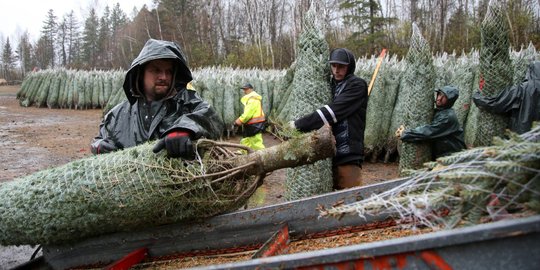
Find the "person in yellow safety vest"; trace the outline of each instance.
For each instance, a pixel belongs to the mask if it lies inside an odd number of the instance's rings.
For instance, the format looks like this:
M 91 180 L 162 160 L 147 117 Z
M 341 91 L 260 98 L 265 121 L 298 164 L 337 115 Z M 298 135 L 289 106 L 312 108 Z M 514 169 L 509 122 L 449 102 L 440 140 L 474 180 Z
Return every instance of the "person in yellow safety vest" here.
M 256 150 L 264 149 L 265 147 L 263 143 L 262 133 L 265 129 L 266 121 L 262 106 L 262 97 L 253 90 L 253 86 L 249 83 L 247 83 L 240 88 L 244 91 L 244 95 L 240 100 L 244 107 L 243 114 L 235 120 L 234 125 L 243 126 L 242 138 L 240 143 L 251 148 L 251 149 Z

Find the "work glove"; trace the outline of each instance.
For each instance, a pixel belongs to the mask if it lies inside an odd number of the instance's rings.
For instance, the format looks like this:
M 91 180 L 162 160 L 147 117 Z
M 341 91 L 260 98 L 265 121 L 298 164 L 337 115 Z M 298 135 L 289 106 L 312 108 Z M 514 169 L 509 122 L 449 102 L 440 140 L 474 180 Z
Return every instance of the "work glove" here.
M 395 131 L 395 135 L 398 139 L 402 136 L 402 132 L 403 133 L 405 129 L 404 125 L 402 125 Z
M 97 155 L 99 154 L 103 154 L 115 151 L 116 149 L 117 151 L 117 147 L 110 143 L 102 139 L 102 140 L 95 142 L 91 145 L 91 149 L 92 153 Z
M 172 131 L 166 135 L 163 139 L 159 140 L 153 148 L 153 152 L 156 153 L 160 152 L 164 147 L 167 151 L 167 155 L 172 158 L 181 158 L 190 160 L 194 159 L 195 155 L 193 145 L 188 133 L 183 131 Z

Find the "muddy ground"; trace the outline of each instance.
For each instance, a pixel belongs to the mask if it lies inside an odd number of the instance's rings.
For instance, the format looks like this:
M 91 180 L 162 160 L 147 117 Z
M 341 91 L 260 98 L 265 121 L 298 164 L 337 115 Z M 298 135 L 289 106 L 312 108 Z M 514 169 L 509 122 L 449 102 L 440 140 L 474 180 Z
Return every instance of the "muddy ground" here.
M 47 168 L 54 167 L 91 155 L 89 145 L 92 139 L 97 133 L 102 114 L 102 110 L 75 110 L 28 107 L 21 107 L 15 95 L 20 86 L 0 86 L 0 183 L 12 180 Z M 260 205 L 270 205 L 284 201 L 284 170 L 279 170 L 266 177 L 259 193 L 263 195 L 256 203 Z M 397 163 L 364 163 L 363 168 L 364 184 L 368 185 L 397 177 Z M 7 269 L 29 260 L 35 248 L 27 246 L 17 247 L 0 247 L 0 269 Z M 264 138 L 266 147 L 278 144 L 279 140 L 269 134 L 265 134 Z M 239 141 L 240 137 L 232 137 L 228 140 L 235 142 Z

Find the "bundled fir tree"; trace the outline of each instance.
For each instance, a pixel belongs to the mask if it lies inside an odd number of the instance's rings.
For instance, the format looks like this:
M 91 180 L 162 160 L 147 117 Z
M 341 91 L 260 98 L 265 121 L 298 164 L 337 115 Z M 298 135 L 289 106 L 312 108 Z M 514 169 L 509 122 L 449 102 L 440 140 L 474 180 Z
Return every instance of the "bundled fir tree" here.
M 365 154 L 366 158 L 371 157 L 371 161 L 374 163 L 381 153 L 386 149 L 386 145 L 391 117 L 394 107 L 398 90 L 400 78 L 403 66 L 397 59 L 395 55 L 390 58 L 387 54 L 382 63 L 369 97 L 366 115 L 366 124 L 364 140 Z M 357 66 L 362 66 L 365 64 L 358 61 Z
M 432 61 L 432 57 L 429 45 L 422 35 L 416 24 L 413 24 L 411 41 L 409 50 L 405 59 L 407 66 L 403 74 L 401 91 L 399 97 L 402 106 L 393 112 L 401 115 L 403 125 L 407 128 L 414 128 L 421 125 L 430 124 L 433 116 L 433 107 L 435 84 L 435 73 Z M 412 143 L 404 142 L 400 144 L 399 159 L 399 168 L 400 172 L 409 169 L 417 169 L 421 167 L 424 162 L 431 160 L 431 151 L 430 144 L 426 142 L 418 142 Z
M 317 131 L 296 137 L 282 144 L 245 155 L 238 155 L 234 153 L 239 148 L 252 151 L 244 146 L 201 139 L 196 142 L 197 158 L 192 161 L 166 157 L 165 153 L 156 154 L 152 152 L 153 142 L 111 153 L 89 157 L 0 184 L 0 245 L 39 244 L 63 244 L 89 237 L 114 232 L 125 231 L 194 219 L 200 219 L 235 210 L 244 205 L 259 185 L 266 174 L 280 168 L 299 166 L 333 156 L 335 152 L 335 144 L 330 128 L 324 127 Z
M 459 121 L 461 127 L 465 129 L 466 120 L 472 103 L 471 98 L 472 94 L 475 89 L 475 79 L 478 73 L 478 60 L 477 53 L 472 53 L 470 57 L 465 54 L 463 54 L 457 59 L 456 64 L 452 72 L 449 84 L 459 88 L 459 96 L 453 106 Z
M 297 52 L 296 65 L 292 86 L 292 91 L 287 102 L 286 109 L 289 114 L 287 121 L 295 120 L 319 108 L 328 103 L 331 99 L 329 84 L 330 72 L 328 63 L 329 53 L 329 48 L 316 15 L 315 5 L 312 5 L 306 14 L 303 23 L 303 31 L 299 36 Z M 332 178 L 331 159 L 326 159 L 315 163 L 311 165 L 304 166 L 297 168 L 287 169 L 286 176 L 286 192 L 285 196 L 288 200 L 292 200 L 332 191 Z
M 481 38 L 480 61 L 479 71 L 482 84 L 482 95 L 489 96 L 495 96 L 507 87 L 511 85 L 513 80 L 513 74 L 512 63 L 509 54 L 510 43 L 509 42 L 509 27 L 507 18 L 505 14 L 505 6 L 503 2 L 491 0 L 489 4 L 487 12 L 481 26 Z M 502 136 L 507 125 L 508 119 L 504 115 L 490 113 L 485 111 L 477 111 L 474 116 L 467 119 L 472 123 L 467 123 L 468 126 L 475 127 L 466 130 L 467 134 L 465 135 L 466 143 L 473 146 L 485 146 L 491 144 L 494 136 Z M 479 110 L 475 105 L 473 110 Z
M 526 75 L 527 68 L 530 62 L 537 60 L 537 56 L 536 49 L 531 41 L 526 49 L 521 48 L 520 51 L 511 53 L 511 58 L 513 66 L 514 71 L 513 82 L 514 85 L 519 84 L 523 81 Z

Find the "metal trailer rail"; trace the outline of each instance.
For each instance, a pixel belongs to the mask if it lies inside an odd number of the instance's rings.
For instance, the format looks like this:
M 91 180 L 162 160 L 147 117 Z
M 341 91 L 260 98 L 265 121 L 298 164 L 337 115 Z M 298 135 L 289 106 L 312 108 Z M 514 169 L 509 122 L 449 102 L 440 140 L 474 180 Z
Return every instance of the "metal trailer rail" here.
M 110 234 L 88 239 L 72 245 L 43 247 L 43 254 L 32 267 L 22 267 L 18 269 L 64 269 L 87 266 L 99 267 L 111 265 L 134 257 L 160 260 L 192 256 L 229 253 L 260 249 L 257 253 L 275 255 L 283 251 L 284 237 L 296 240 L 324 237 L 335 232 L 346 233 L 390 226 L 396 223 L 386 216 L 369 216 L 365 220 L 349 214 L 338 220 L 333 218 L 318 220 L 320 206 L 327 208 L 339 202 L 349 203 L 403 184 L 405 178 L 379 184 L 350 189 L 286 203 L 221 215 L 199 222 L 173 224 L 131 232 Z M 540 269 L 540 215 L 529 218 L 510 220 L 458 229 L 326 250 L 253 259 L 243 262 L 202 267 L 193 269 L 468 269 Z M 269 243 L 273 238 L 277 243 Z
M 346 216 L 339 220 L 333 218 L 329 219 L 319 220 L 319 207 L 323 206 L 328 208 L 337 202 L 342 201 L 348 203 L 367 197 L 374 193 L 379 193 L 402 184 L 406 179 L 399 179 L 378 184 L 355 188 L 275 205 L 216 216 L 200 222 L 180 223 L 144 229 L 139 231 L 115 233 L 84 240 L 76 244 L 60 246 L 43 246 L 43 258 L 53 269 L 65 269 L 83 266 L 103 266 L 119 260 L 128 254 L 145 247 L 150 259 L 157 258 L 178 257 L 230 253 L 258 249 L 277 231 L 286 223 L 293 239 L 312 238 L 325 231 L 354 229 L 359 226 L 376 226 L 377 222 L 384 221 L 388 216 L 368 217 L 367 221 L 354 216 Z
M 227 269 L 231 270 L 252 269 L 300 269 L 304 270 L 335 269 L 345 270 L 350 269 L 474 269 L 517 269 L 524 270 L 540 269 L 540 214 L 532 217 L 501 221 L 445 231 L 434 232 L 426 234 L 338 248 L 257 259 L 236 263 L 194 268 L 191 270 L 210 270 Z

